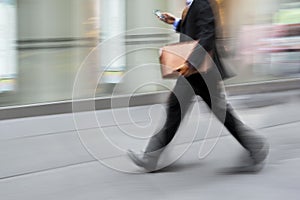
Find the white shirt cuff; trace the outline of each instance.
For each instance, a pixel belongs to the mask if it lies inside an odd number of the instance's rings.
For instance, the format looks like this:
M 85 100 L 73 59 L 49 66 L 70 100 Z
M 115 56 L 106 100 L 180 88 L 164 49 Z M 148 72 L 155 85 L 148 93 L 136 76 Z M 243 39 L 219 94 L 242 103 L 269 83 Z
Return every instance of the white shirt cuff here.
M 181 20 L 180 18 L 176 18 L 173 24 L 174 31 L 175 30 L 177 30 L 177 28 Z

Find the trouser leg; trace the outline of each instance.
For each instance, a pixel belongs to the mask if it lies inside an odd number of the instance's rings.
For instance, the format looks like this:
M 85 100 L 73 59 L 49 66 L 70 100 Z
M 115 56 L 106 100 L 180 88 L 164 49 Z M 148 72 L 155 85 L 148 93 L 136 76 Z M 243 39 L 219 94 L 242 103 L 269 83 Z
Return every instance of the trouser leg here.
M 195 95 L 194 91 L 187 79 L 181 76 L 179 77 L 173 90 L 168 99 L 167 104 L 167 114 L 166 121 L 162 129 L 157 132 L 156 134 L 151 137 L 146 148 L 145 152 L 149 153 L 163 149 L 169 144 L 174 137 L 182 120 L 186 113 L 191 103 L 192 99 Z
M 194 86 L 196 94 L 201 96 L 206 103 L 215 115 L 224 125 L 227 129 L 238 142 L 246 149 L 251 152 L 262 147 L 263 146 L 263 142 L 262 138 L 257 135 L 254 131 L 243 123 L 238 117 L 231 106 L 227 101 L 224 89 L 220 86 L 220 78 L 213 73 L 217 72 L 212 72 L 201 76 L 201 75 L 195 76 L 191 83 Z

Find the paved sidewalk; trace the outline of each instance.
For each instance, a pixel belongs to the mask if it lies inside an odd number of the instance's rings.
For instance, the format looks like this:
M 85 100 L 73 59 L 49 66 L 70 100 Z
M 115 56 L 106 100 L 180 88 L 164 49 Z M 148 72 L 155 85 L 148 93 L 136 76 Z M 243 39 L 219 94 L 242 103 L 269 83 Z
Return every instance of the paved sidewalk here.
M 242 151 L 241 147 L 237 143 L 226 131 L 222 131 L 222 136 L 209 156 L 204 159 L 199 159 L 199 150 L 207 129 L 209 114 L 203 105 L 199 105 L 201 114 L 195 112 L 197 104 L 179 131 L 179 136 L 175 143 L 174 152 L 179 151 L 191 140 L 195 132 L 194 125 L 199 123 L 196 140 L 183 156 L 172 165 L 158 173 L 144 174 L 132 174 L 119 172 L 103 165 L 94 158 L 87 150 L 91 150 L 94 156 L 103 158 L 105 163 L 135 172 L 141 172 L 127 158 L 121 150 L 112 148 L 106 137 L 118 147 L 140 149 L 145 145 L 145 140 L 134 140 L 123 133 L 127 133 L 140 137 L 147 137 L 161 124 L 162 112 L 160 105 L 110 110 L 97 111 L 98 124 L 92 119 L 90 113 L 79 113 L 80 123 L 76 125 L 80 129 L 79 136 L 71 114 L 58 115 L 12 120 L 0 121 L 0 195 L 2 200 L 33 200 L 37 199 L 50 200 L 80 200 L 107 199 L 111 200 L 156 199 L 217 199 L 241 199 L 248 200 L 299 199 L 300 183 L 300 175 L 298 171 L 300 166 L 300 109 L 299 96 L 294 97 L 265 107 L 248 108 L 237 100 L 233 102 L 242 118 L 245 122 L 267 137 L 271 144 L 271 150 L 267 166 L 260 174 L 225 174 L 221 173 L 226 167 L 235 166 Z M 208 142 L 215 141 L 218 127 L 214 126 Z M 100 124 L 105 135 L 100 134 L 98 125 Z

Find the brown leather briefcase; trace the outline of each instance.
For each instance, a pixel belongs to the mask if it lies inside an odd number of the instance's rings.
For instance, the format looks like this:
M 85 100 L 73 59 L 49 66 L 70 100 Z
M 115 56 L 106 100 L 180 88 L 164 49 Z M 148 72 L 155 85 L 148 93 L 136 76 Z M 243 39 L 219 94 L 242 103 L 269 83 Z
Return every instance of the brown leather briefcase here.
M 190 41 L 188 42 L 184 42 L 167 45 L 161 48 L 160 51 L 160 60 L 162 76 L 164 78 L 176 78 L 180 75 L 178 71 L 177 70 L 181 68 L 185 63 L 188 58 L 198 44 L 198 41 Z M 212 61 L 210 57 L 211 54 L 207 53 L 207 54 L 204 61 L 197 71 L 195 68 L 195 73 L 200 72 L 206 72 L 212 65 Z

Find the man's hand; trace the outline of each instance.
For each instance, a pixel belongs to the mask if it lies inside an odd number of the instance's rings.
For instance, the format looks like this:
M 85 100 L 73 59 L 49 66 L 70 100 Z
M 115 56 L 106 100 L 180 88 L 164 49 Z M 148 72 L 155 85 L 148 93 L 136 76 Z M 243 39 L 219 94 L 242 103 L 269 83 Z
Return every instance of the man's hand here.
M 169 13 L 165 12 L 163 13 L 162 14 L 163 18 L 159 18 L 160 20 L 168 24 L 174 24 L 176 17 L 173 15 Z
M 186 63 L 183 65 L 177 70 L 180 74 L 181 75 L 185 77 L 187 77 L 198 72 L 197 71 L 195 68 L 191 67 L 190 67 L 188 63 Z

